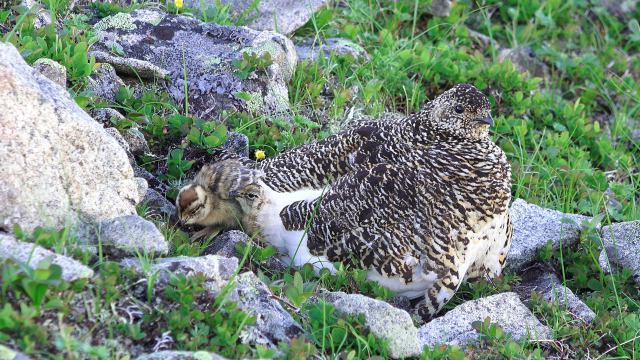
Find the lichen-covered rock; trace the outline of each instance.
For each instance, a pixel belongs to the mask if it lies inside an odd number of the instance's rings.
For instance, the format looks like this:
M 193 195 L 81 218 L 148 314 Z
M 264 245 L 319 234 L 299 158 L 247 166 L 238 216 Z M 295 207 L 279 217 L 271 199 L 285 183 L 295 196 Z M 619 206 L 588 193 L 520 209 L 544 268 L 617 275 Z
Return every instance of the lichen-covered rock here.
M 233 14 L 245 14 L 244 16 L 249 19 L 254 19 L 247 26 L 253 29 L 262 31 L 267 30 L 272 31 L 276 31 L 283 34 L 289 34 L 301 27 L 308 21 L 315 12 L 326 6 L 329 0 L 262 0 L 258 2 L 257 9 L 252 9 L 253 0 L 222 0 L 222 4 L 230 5 Z M 216 6 L 216 0 L 187 0 L 183 2 L 186 6 L 193 9 L 204 10 L 211 6 Z
M 158 259 L 148 268 L 149 274 L 144 275 L 157 274 L 156 280 L 158 285 L 167 285 L 171 274 L 182 274 L 188 277 L 198 274 L 202 275 L 207 282 L 215 282 L 219 288 L 226 285 L 237 269 L 238 265 L 238 259 L 212 255 L 197 257 L 188 257 L 184 256 Z M 130 268 L 139 273 L 144 273 L 144 270 L 138 258 L 126 258 L 119 263 L 123 267 Z M 212 287 L 212 284 L 207 285 Z
M 66 88 L 67 76 L 66 72 L 66 68 L 57 62 L 53 60 L 46 58 L 40 58 L 34 62 L 33 67 L 43 75 L 55 83 L 59 85 L 64 88 Z
M 227 139 L 223 147 L 224 149 L 230 151 L 228 152 L 234 153 L 242 157 L 249 157 L 249 140 L 246 135 L 234 132 L 227 132 Z
M 101 222 L 99 228 L 99 237 L 105 252 L 115 257 L 122 257 L 127 255 L 150 254 L 166 254 L 168 251 L 168 244 L 161 232 L 156 227 L 153 223 L 136 215 L 128 215 Z
M 118 77 L 114 68 L 111 64 L 101 63 L 97 63 L 92 73 L 88 79 L 87 88 L 88 91 L 95 96 L 110 103 L 115 103 L 118 92 L 120 87 L 125 85 L 123 81 Z
M 358 294 L 349 294 L 342 292 L 322 292 L 315 300 L 323 300 L 335 306 L 336 310 L 342 313 L 353 316 L 363 314 L 365 321 L 365 325 L 369 330 L 373 334 L 388 341 L 389 347 L 389 355 L 394 358 L 402 358 L 416 356 L 420 354 L 423 346 L 420 343 L 417 336 L 417 329 L 414 325 L 410 315 L 404 310 L 398 309 L 383 301 L 374 299 Z
M 524 274 L 522 283 L 515 287 L 514 290 L 526 304 L 531 298 L 533 292 L 539 294 L 545 301 L 558 303 L 565 308 L 576 318 L 581 320 L 587 324 L 591 323 L 596 317 L 596 313 L 592 310 L 573 293 L 572 290 L 562 285 L 562 284 L 555 274 L 547 272 L 543 272 L 530 269 Z
M 634 12 L 638 4 L 638 0 L 600 0 L 599 5 L 604 7 L 613 15 L 621 19 L 623 19 Z
M 256 275 L 251 272 L 246 272 L 237 276 L 233 287 L 227 296 L 228 300 L 237 303 L 239 309 L 248 314 L 256 318 L 256 323 L 245 327 L 242 331 L 240 337 L 243 342 L 249 344 L 261 344 L 273 348 L 275 348 L 279 342 L 289 342 L 293 339 L 303 335 L 304 331 L 288 312 L 284 310 L 280 304 L 274 297 L 269 289 Z M 217 295 L 219 290 L 212 288 L 213 292 Z
M 160 351 L 153 353 L 140 355 L 136 360 L 225 360 L 226 358 L 222 357 L 218 354 L 209 352 L 201 351 L 192 352 L 188 351 Z
M 35 29 L 40 29 L 44 27 L 49 26 L 52 24 L 51 14 L 49 10 L 44 7 L 39 1 L 35 0 L 23 0 L 21 5 L 29 8 L 32 13 L 35 12 L 35 16 L 33 21 L 33 25 Z
M 630 269 L 634 277 L 636 283 L 640 286 L 640 220 L 618 223 L 603 227 L 601 231 L 601 235 L 606 253 L 610 264 Z
M 259 32 L 243 27 L 231 27 L 202 22 L 193 18 L 148 10 L 140 10 L 127 14 L 117 14 L 103 19 L 95 25 L 100 41 L 94 45 L 92 53 L 98 61 L 111 63 L 120 74 L 131 68 L 141 71 L 135 63 L 143 63 L 157 67 L 159 63 L 163 68 L 157 76 L 166 74 L 168 78 L 167 87 L 172 98 L 179 103 L 184 103 L 185 75 L 186 67 L 189 108 L 190 112 L 201 118 L 213 118 L 225 109 L 238 109 L 260 114 L 269 113 L 287 113 L 289 109 L 288 94 L 286 84 L 292 75 L 297 61 L 295 49 L 290 40 L 284 36 L 273 32 Z M 261 56 L 268 53 L 273 61 L 269 67 L 251 72 L 244 81 L 237 74 L 239 69 L 233 62 L 242 59 L 243 53 Z M 116 47 L 122 56 L 110 55 L 109 50 Z M 152 70 L 148 75 L 154 75 Z
M 97 222 L 128 214 L 134 214 L 138 193 L 133 171 L 125 152 L 112 137 L 107 134 L 103 127 L 86 114 L 70 97 L 67 91 L 41 75 L 26 64 L 13 45 L 0 43 L 0 148 L 2 163 L 0 169 L 0 226 L 9 230 L 16 224 L 28 233 L 37 227 L 69 228 L 83 235 L 90 233 Z
M 329 59 L 332 55 L 340 57 L 345 56 L 351 56 L 355 59 L 361 60 L 365 60 L 369 59 L 369 56 L 365 49 L 350 40 L 339 38 L 330 38 L 323 41 L 317 41 L 314 39 L 308 39 L 300 43 L 296 44 L 296 50 L 300 61 L 307 60 L 314 62 L 320 57 L 323 57 Z
M 149 187 L 148 183 L 145 179 L 140 177 L 136 177 L 135 179 L 137 184 L 138 184 L 138 191 L 139 199 L 143 199 L 146 194 Z
M 174 222 L 178 220 L 175 205 L 168 200 L 154 189 L 148 189 L 141 203 L 143 206 L 147 207 L 148 211 L 145 217 L 152 218 L 156 217 L 162 219 L 169 219 Z
M 498 325 L 515 340 L 527 339 L 536 340 L 550 339 L 552 335 L 551 329 L 541 324 L 538 320 L 520 300 L 515 293 L 509 292 L 465 302 L 444 315 L 429 322 L 421 327 L 417 332 L 422 345 L 426 345 L 431 347 L 443 344 L 463 346 L 478 339 L 479 335 L 472 325 L 475 321 L 484 321 L 488 316 L 491 322 Z
M 150 152 L 149 146 L 145 138 L 143 133 L 136 127 L 132 127 L 122 131 L 123 138 L 129 146 L 131 152 L 135 155 L 139 155 Z
M 512 245 L 507 258 L 507 267 L 512 270 L 519 271 L 536 259 L 538 251 L 544 247 L 549 240 L 556 249 L 562 246 L 570 246 L 579 240 L 583 222 L 592 219 L 586 216 L 562 213 L 554 210 L 543 208 L 520 199 L 516 199 L 510 209 L 510 214 L 513 225 L 513 234 Z
M 59 265 L 62 269 L 62 274 L 61 276 L 63 280 L 69 282 L 81 279 L 91 278 L 94 273 L 92 269 L 69 257 L 55 253 L 32 243 L 20 241 L 9 235 L 4 234 L 0 234 L 0 260 L 11 259 L 27 264 L 33 268 L 37 267 L 38 263 L 46 258 L 50 257 L 53 264 Z
M 115 122 L 125 121 L 127 119 L 121 113 L 116 110 L 112 108 L 100 108 L 96 109 L 91 109 L 90 114 L 94 120 L 102 124 L 106 127 L 110 127 L 114 125 Z
M 236 248 L 237 244 L 250 244 L 252 241 L 246 233 L 236 230 L 231 230 L 218 235 L 213 241 L 211 245 L 206 249 L 204 253 L 209 254 L 214 254 L 229 257 L 236 257 L 240 259 L 242 258 L 244 254 L 238 252 Z M 278 272 L 286 271 L 288 264 L 284 264 L 276 255 L 269 258 L 262 264 L 264 268 Z
M 435 16 L 440 17 L 448 17 L 450 13 L 451 9 L 453 5 L 453 0 L 432 0 L 427 12 Z
M 517 70 L 522 73 L 527 73 L 531 76 L 545 78 L 548 76 L 548 70 L 546 64 L 539 59 L 531 48 L 525 47 L 518 47 L 510 49 L 502 49 L 499 54 L 498 60 L 502 62 L 508 59 L 513 63 Z

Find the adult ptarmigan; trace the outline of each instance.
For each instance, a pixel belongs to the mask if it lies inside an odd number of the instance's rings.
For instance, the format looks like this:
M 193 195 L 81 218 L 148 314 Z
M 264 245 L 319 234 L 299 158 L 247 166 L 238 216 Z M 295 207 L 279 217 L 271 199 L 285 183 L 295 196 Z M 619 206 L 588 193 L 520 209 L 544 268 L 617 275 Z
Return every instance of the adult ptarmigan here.
M 246 161 L 229 159 L 204 166 L 193 181 L 180 191 L 177 202 L 181 220 L 186 223 L 208 226 L 203 233 L 239 224 L 248 232 L 260 234 L 297 266 L 310 262 L 317 268 L 333 268 L 329 262 L 346 262 L 368 270 L 368 277 L 399 294 L 414 298 L 426 296 L 417 312 L 424 318 L 429 319 L 451 298 L 463 279 L 485 277 L 492 278 L 501 274 L 511 242 L 511 226 L 508 213 L 510 199 L 511 173 L 505 153 L 490 139 L 488 129 L 493 122 L 487 97 L 471 85 L 462 84 L 454 87 L 427 104 L 422 111 L 403 119 L 385 122 L 365 122 L 320 141 L 293 149 L 262 163 L 255 169 Z

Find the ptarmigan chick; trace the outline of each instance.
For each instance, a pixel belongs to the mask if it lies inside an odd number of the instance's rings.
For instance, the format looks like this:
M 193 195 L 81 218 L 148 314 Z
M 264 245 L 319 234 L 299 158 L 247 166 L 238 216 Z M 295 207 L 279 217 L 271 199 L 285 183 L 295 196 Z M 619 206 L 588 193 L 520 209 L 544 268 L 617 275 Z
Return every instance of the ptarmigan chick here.
M 511 225 L 508 213 L 511 182 L 510 167 L 503 151 L 491 141 L 488 130 L 492 122 L 488 99 L 472 85 L 461 84 L 447 91 L 428 104 L 421 112 L 400 120 L 381 123 L 367 122 L 318 142 L 288 151 L 254 170 L 237 160 L 227 160 L 203 167 L 193 183 L 182 189 L 177 199 L 181 219 L 187 223 L 223 227 L 233 219 L 249 232 L 257 233 L 287 256 L 297 266 L 307 263 L 332 269 L 330 262 L 346 262 L 368 270 L 368 277 L 400 295 L 412 298 L 425 297 L 418 308 L 418 314 L 427 320 L 436 314 L 453 295 L 463 280 L 484 277 L 493 278 L 501 274 L 511 242 Z

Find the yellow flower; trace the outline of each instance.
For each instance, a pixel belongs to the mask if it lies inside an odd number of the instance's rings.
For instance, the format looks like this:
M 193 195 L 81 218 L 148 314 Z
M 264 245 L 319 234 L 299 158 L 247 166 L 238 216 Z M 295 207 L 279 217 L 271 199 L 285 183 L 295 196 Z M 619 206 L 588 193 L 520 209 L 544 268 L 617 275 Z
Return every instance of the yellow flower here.
M 256 150 L 255 153 L 255 157 L 258 161 L 259 160 L 265 159 L 266 155 L 264 151 L 262 150 Z
M 183 6 L 183 0 L 174 0 L 175 5 L 177 9 L 181 9 Z

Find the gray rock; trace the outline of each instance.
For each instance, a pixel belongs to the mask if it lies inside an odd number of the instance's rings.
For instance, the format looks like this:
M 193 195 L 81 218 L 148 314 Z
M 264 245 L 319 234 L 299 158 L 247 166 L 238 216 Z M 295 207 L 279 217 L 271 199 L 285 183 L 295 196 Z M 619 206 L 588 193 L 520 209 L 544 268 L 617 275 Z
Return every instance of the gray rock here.
M 128 14 L 122 13 L 105 18 L 95 25 L 100 41 L 93 46 L 92 54 L 100 61 L 113 64 L 118 72 L 126 73 L 131 67 L 140 73 L 141 69 L 131 62 L 141 62 L 159 68 L 146 74 L 158 77 L 168 75 L 168 90 L 174 101 L 184 103 L 184 71 L 186 66 L 189 107 L 191 113 L 200 118 L 212 118 L 225 110 L 243 110 L 258 114 L 275 114 L 288 113 L 290 109 L 286 84 L 292 76 L 297 60 L 295 49 L 290 40 L 284 36 L 273 32 L 259 32 L 243 27 L 230 27 L 201 22 L 193 18 L 148 10 L 139 10 Z M 241 59 L 243 53 L 262 55 L 269 53 L 274 63 L 263 70 L 254 71 L 244 81 L 237 76 L 237 68 L 233 61 Z M 122 57 L 108 54 L 109 49 L 115 46 L 121 49 Z M 161 65 L 165 70 L 158 70 Z M 242 92 L 242 96 L 235 95 Z
M 169 249 L 169 245 L 162 234 L 153 223 L 136 215 L 128 215 L 101 222 L 99 229 L 99 237 L 103 247 L 107 253 L 115 257 L 120 257 L 128 255 L 149 254 L 166 254 Z
M 20 262 L 27 263 L 30 267 L 35 268 L 39 262 L 51 256 L 52 263 L 59 265 L 62 269 L 62 280 L 69 282 L 81 279 L 91 278 L 94 273 L 92 269 L 69 257 L 55 253 L 32 243 L 24 242 L 16 239 L 12 236 L 4 234 L 0 234 L 0 259 L 12 259 Z
M 370 330 L 373 335 L 387 340 L 389 344 L 389 355 L 394 358 L 401 358 L 419 356 L 423 347 L 420 343 L 417 336 L 418 330 L 414 325 L 410 315 L 406 311 L 398 309 L 383 301 L 374 299 L 358 294 L 349 294 L 342 292 L 322 292 L 315 300 L 323 300 L 334 305 L 339 312 L 352 316 L 363 315 L 365 320 L 365 326 Z
M 536 259 L 538 251 L 544 247 L 549 240 L 556 249 L 562 246 L 570 246 L 579 240 L 583 222 L 592 219 L 586 216 L 562 213 L 558 211 L 543 208 L 526 202 L 520 199 L 516 199 L 511 206 L 510 214 L 513 225 L 513 234 L 512 245 L 507 258 L 507 267 L 514 271 L 519 271 Z
M 480 44 L 484 48 L 488 48 L 486 47 L 492 46 L 497 49 L 500 49 L 500 44 L 495 40 L 486 35 L 471 29 L 468 29 L 468 33 L 470 38 Z
M 608 258 L 607 253 L 605 249 L 601 250 L 601 251 L 598 259 L 599 265 L 604 273 L 608 275 L 612 273 L 611 265 Z
M 263 31 L 263 30 L 276 31 L 283 34 L 289 34 L 301 27 L 308 21 L 315 12 L 326 6 L 328 0 L 305 0 L 301 1 L 289 0 L 260 0 L 257 10 L 249 11 L 248 18 L 253 20 L 247 26 L 253 29 Z M 223 4 L 230 5 L 234 14 L 246 13 L 253 2 L 252 0 L 222 0 Z M 195 9 L 201 9 L 201 0 L 185 0 L 185 6 Z M 216 2 L 213 0 L 204 0 L 204 10 L 210 6 L 215 6 Z
M 16 351 L 1 344 L 0 345 L 0 360 L 30 360 L 31 358 L 24 354 L 20 352 Z
M 601 232 L 604 248 L 609 261 L 613 265 L 630 269 L 636 282 L 640 287 L 640 220 L 618 223 L 603 227 Z
M 253 243 L 252 242 L 248 235 L 241 231 L 236 230 L 232 230 L 223 233 L 217 236 L 209 247 L 204 252 L 208 254 L 214 254 L 229 257 L 235 257 L 242 259 L 244 254 L 240 253 L 236 250 L 236 245 L 240 243 L 245 244 Z M 286 270 L 289 264 L 285 264 L 276 256 L 272 256 L 263 263 L 262 266 L 267 269 L 277 272 L 281 272 Z
M 440 17 L 448 17 L 450 13 L 451 9 L 453 5 L 451 0 L 432 0 L 427 12 L 435 16 Z
M 64 88 L 66 88 L 67 77 L 66 72 L 66 68 L 57 62 L 53 60 L 46 58 L 40 58 L 34 62 L 33 67 L 43 75 L 55 83 L 59 85 Z
M 145 169 L 141 167 L 136 164 L 132 164 L 135 176 L 144 178 L 148 183 L 150 188 L 160 193 L 165 193 L 169 190 L 168 186 L 156 178 L 155 176 Z
M 30 9 L 31 12 L 36 11 L 36 15 L 33 22 L 34 29 L 40 29 L 44 27 L 52 25 L 51 13 L 47 9 L 42 6 L 39 1 L 35 0 L 23 0 L 21 5 L 26 7 Z
M 168 71 L 148 61 L 132 58 L 128 58 L 111 55 L 109 53 L 102 51 L 94 51 L 90 54 L 95 57 L 96 61 L 109 64 L 115 69 L 116 73 L 119 73 L 134 77 L 140 77 L 141 79 L 154 80 L 162 80 L 167 78 L 169 74 Z
M 223 147 L 223 148 L 243 157 L 249 157 L 249 141 L 246 135 L 234 132 L 229 132 L 227 135 L 227 139 Z
M 192 352 L 188 351 L 160 351 L 153 353 L 140 355 L 136 360 L 225 360 L 226 358 L 222 357 L 218 354 L 209 352 L 201 351 Z
M 130 268 L 139 273 L 149 276 L 152 274 L 157 274 L 156 280 L 158 285 L 167 285 L 171 274 L 182 274 L 188 277 L 198 274 L 203 275 L 209 286 L 214 286 L 213 282 L 219 288 L 225 286 L 237 269 L 238 265 L 238 259 L 234 257 L 229 258 L 213 255 L 207 255 L 200 257 L 188 257 L 184 256 L 158 259 L 146 269 L 143 267 L 138 258 L 129 258 L 123 259 L 120 263 L 121 267 Z
M 623 19 L 628 15 L 634 12 L 638 4 L 638 0 L 599 0 L 600 6 L 605 7 L 612 15 L 617 17 Z
M 161 218 L 167 218 L 173 221 L 177 221 L 177 213 L 175 205 L 173 204 L 163 196 L 155 190 L 151 189 L 148 189 L 141 203 L 148 208 L 149 212 L 146 216 L 158 216 Z
M 106 127 L 110 127 L 114 125 L 114 122 L 119 122 L 127 120 L 121 113 L 116 110 L 112 108 L 98 108 L 96 109 L 91 109 L 90 113 L 94 120 L 102 124 Z
M 545 63 L 538 59 L 535 53 L 531 48 L 525 47 L 517 47 L 512 49 L 505 49 L 501 50 L 498 57 L 498 61 L 501 62 L 507 60 L 511 61 L 519 72 L 523 73 L 527 73 L 531 76 L 535 77 L 548 78 L 548 69 Z
M 123 81 L 117 76 L 114 66 L 107 63 L 98 63 L 91 75 L 88 79 L 87 90 L 97 97 L 106 101 L 111 104 L 116 102 L 116 98 L 119 88 L 125 85 Z
M 526 304 L 528 303 L 533 292 L 539 294 L 545 301 L 558 303 L 569 311 L 574 317 L 583 321 L 584 323 L 589 324 L 595 319 L 596 314 L 569 289 L 562 284 L 555 274 L 547 272 L 533 271 L 530 269 L 524 274 L 522 283 L 515 287 L 514 290 Z
M 279 342 L 289 342 L 294 338 L 303 336 L 304 331 L 288 312 L 284 310 L 280 304 L 274 297 L 269 289 L 256 275 L 251 272 L 245 272 L 236 277 L 233 289 L 228 294 L 228 300 L 235 302 L 242 311 L 256 318 L 256 323 L 245 327 L 240 334 L 241 342 L 248 344 L 261 344 L 272 348 L 276 348 Z M 217 295 L 219 291 L 215 286 L 210 289 Z
M 135 204 L 137 200 L 137 185 L 126 153 L 102 127 L 77 106 L 67 91 L 38 73 L 26 64 L 13 45 L 0 43 L 0 73 L 3 77 L 0 83 L 0 157 L 3 163 L 0 169 L 0 220 L 0 226 L 10 230 L 17 223 L 25 232 L 30 233 L 38 226 L 52 228 L 66 227 L 83 236 L 92 231 L 97 222 L 128 214 L 135 214 Z
M 552 338 L 552 331 L 546 326 L 542 325 L 539 321 L 520 300 L 517 294 L 508 292 L 466 302 L 451 310 L 441 317 L 437 318 L 422 326 L 418 331 L 418 336 L 422 345 L 426 345 L 431 347 L 442 344 L 463 346 L 477 340 L 480 336 L 472 326 L 472 322 L 483 321 L 489 316 L 491 322 L 498 325 L 516 341 L 523 339 L 540 340 Z
M 296 45 L 296 50 L 300 61 L 307 60 L 314 62 L 321 56 L 328 59 L 333 55 L 339 57 L 351 55 L 354 59 L 363 60 L 368 60 L 369 56 L 365 49 L 350 40 L 339 38 L 330 38 L 320 42 L 313 39 L 308 39 Z
M 147 182 L 144 178 L 139 177 L 135 177 L 136 182 L 138 185 L 138 189 L 139 199 L 142 200 L 146 195 L 149 186 Z
M 139 155 L 150 152 L 149 146 L 143 134 L 137 127 L 133 127 L 125 130 L 121 133 L 124 139 L 128 144 L 131 152 L 135 155 Z

